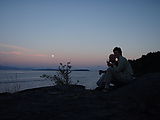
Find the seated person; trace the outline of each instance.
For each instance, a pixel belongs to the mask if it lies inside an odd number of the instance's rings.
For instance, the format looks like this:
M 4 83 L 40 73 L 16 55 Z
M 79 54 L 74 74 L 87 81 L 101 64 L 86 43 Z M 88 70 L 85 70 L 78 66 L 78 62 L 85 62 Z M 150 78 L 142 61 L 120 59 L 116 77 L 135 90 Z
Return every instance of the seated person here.
M 103 74 L 97 83 L 97 84 L 102 90 L 105 86 L 105 82 L 106 82 L 104 78 L 105 76 L 106 70 L 102 71 L 104 70 L 99 70 L 99 75 Z M 108 63 L 112 64 L 111 66 L 109 67 L 113 67 L 113 63 L 114 64 L 117 65 L 118 65 L 118 62 L 114 54 L 110 54 L 109 57 L 109 61 L 106 62 L 110 62 Z
M 130 64 L 126 58 L 122 56 L 122 53 L 121 48 L 116 47 L 115 49 L 114 47 L 113 53 L 114 51 L 114 56 L 112 53 L 109 57 L 109 61 L 107 61 L 108 69 L 105 71 L 100 70 L 99 72 L 100 74 L 103 73 L 103 74 L 97 83 L 98 86 L 103 89 L 103 88 L 105 89 L 109 89 L 111 83 L 112 83 L 118 86 L 121 85 L 127 84 L 128 83 L 133 80 L 133 76 L 132 78 L 133 72 Z

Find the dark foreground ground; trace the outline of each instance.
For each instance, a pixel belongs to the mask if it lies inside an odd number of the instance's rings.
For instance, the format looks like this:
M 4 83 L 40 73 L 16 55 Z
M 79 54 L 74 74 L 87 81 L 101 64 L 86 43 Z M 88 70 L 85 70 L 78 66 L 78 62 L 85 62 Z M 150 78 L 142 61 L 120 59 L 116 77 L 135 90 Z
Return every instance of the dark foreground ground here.
M 117 89 L 108 93 L 97 91 L 91 90 L 87 90 L 75 88 L 65 89 L 61 90 L 54 87 L 50 87 L 34 89 L 24 91 L 12 94 L 0 94 L 0 120 L 160 120 L 160 73 L 155 73 L 153 74 L 148 74 L 143 76 L 139 78 L 134 82 L 126 86 Z

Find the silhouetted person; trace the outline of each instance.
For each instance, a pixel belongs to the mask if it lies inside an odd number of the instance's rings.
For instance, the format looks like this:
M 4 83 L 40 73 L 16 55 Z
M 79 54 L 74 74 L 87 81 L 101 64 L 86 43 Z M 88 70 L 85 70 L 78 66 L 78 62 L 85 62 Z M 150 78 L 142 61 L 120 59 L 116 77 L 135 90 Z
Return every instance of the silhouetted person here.
M 118 86 L 119 85 L 123 85 L 128 83 L 133 80 L 132 74 L 133 76 L 133 71 L 130 64 L 126 58 L 122 56 L 122 53 L 121 48 L 117 47 L 116 46 L 113 50 L 114 56 L 112 53 L 109 57 L 109 61 L 107 61 L 107 64 L 109 68 L 105 71 L 100 70 L 99 73 L 99 74 L 103 73 L 103 74 L 97 83 L 97 84 L 100 88 L 109 89 L 111 83 L 113 83 L 113 84 Z

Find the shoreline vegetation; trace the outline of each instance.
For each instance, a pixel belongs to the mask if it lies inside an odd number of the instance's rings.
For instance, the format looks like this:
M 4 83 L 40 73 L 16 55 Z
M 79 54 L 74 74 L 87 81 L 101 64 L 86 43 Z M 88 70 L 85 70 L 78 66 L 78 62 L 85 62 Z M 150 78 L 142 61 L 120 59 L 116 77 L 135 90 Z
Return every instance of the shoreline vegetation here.
M 160 72 L 160 51 L 156 51 L 158 52 L 151 52 L 145 55 L 143 55 L 139 58 L 135 60 L 129 60 L 130 63 L 133 69 L 135 76 L 139 76 L 149 73 Z

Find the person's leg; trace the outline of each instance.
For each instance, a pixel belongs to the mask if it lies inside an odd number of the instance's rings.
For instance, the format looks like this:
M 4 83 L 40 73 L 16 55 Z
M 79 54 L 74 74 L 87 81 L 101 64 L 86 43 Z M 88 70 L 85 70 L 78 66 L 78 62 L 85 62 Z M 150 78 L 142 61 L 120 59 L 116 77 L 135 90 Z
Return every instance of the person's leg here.
M 109 86 L 113 78 L 113 68 L 109 67 L 106 72 L 105 77 L 105 82 L 106 80 L 105 84 L 105 88 L 108 89 L 109 89 Z
M 113 72 L 113 78 L 112 83 L 119 87 L 120 86 L 122 86 L 128 84 L 130 80 L 128 76 L 126 74 L 119 72 L 120 73 Z
M 103 73 L 99 80 L 98 80 L 96 84 L 99 86 L 97 87 L 104 88 L 106 80 L 105 79 L 105 75 L 106 77 L 105 73 Z

